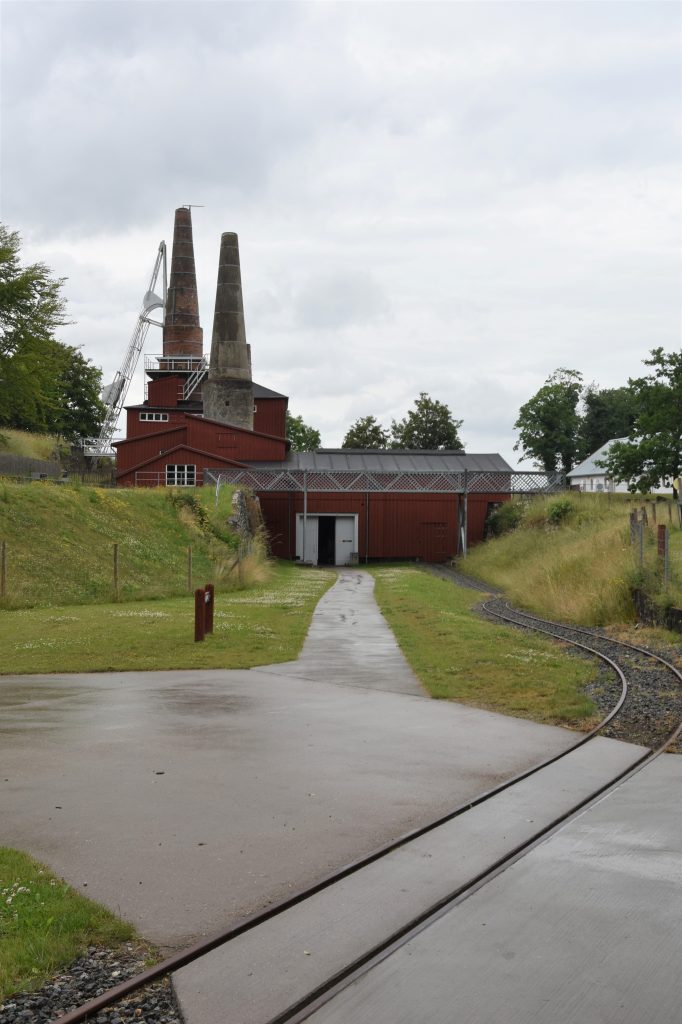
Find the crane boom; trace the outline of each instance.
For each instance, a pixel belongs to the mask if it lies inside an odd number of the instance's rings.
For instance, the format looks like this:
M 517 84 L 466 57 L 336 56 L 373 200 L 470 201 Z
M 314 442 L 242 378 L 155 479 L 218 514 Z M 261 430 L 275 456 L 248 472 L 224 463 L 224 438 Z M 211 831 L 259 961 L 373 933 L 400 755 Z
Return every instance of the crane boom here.
M 161 240 L 148 287 L 142 301 L 142 305 L 120 369 L 116 373 L 113 381 L 102 390 L 102 400 L 107 412 L 98 437 L 85 440 L 83 446 L 84 454 L 92 456 L 109 456 L 115 454 L 112 448 L 112 442 L 117 423 L 125 401 L 150 324 L 163 327 L 165 312 L 167 287 L 166 244 Z M 149 314 L 152 310 L 162 308 L 162 322 L 150 319 Z M 162 298 L 154 292 L 160 272 L 162 276 Z

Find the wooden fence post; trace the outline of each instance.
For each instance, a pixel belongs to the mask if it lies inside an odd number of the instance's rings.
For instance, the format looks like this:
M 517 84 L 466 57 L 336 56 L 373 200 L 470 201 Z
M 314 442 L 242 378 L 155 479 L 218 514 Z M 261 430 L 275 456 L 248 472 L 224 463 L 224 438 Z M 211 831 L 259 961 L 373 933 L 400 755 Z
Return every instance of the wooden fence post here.
M 187 570 L 188 590 L 190 593 L 192 590 L 192 546 L 189 544 L 188 549 Z
M 200 588 L 195 590 L 195 631 L 194 636 L 195 642 L 204 640 L 205 630 L 205 591 Z
M 3 539 L 0 550 L 0 597 L 6 597 L 6 579 L 7 557 L 7 552 L 6 541 Z

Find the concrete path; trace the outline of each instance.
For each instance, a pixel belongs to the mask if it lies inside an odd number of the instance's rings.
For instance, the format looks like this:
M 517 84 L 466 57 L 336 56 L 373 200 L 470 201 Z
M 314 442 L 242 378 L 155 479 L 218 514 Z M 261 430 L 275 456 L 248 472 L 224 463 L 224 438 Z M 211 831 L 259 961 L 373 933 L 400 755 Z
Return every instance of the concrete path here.
M 318 679 L 297 678 L 279 666 L 265 670 L 114 673 L 68 676 L 0 677 L 0 818 L 3 844 L 21 848 L 46 861 L 76 887 L 130 919 L 145 936 L 165 947 L 178 947 L 258 909 L 474 795 L 573 742 L 572 733 L 423 697 L 370 688 L 372 683 L 410 685 L 411 676 L 394 643 L 382 635 L 372 674 L 364 673 L 353 638 L 363 625 L 353 614 L 367 597 L 367 576 L 345 572 L 314 619 L 308 652 L 315 643 L 321 616 L 346 614 L 347 629 L 331 629 Z M 328 685 L 328 675 L 336 679 L 346 645 L 355 651 L 344 685 Z
M 671 1024 L 682 1019 L 682 817 L 679 812 L 682 787 L 682 757 L 665 755 L 422 933 L 308 1019 L 314 1024 L 453 1024 L 548 1024 Z
M 297 661 L 269 667 L 269 672 L 329 683 L 425 696 L 425 692 L 401 652 L 373 597 L 374 580 L 367 572 L 340 571 L 338 582 L 321 599 L 316 609 L 307 638 Z

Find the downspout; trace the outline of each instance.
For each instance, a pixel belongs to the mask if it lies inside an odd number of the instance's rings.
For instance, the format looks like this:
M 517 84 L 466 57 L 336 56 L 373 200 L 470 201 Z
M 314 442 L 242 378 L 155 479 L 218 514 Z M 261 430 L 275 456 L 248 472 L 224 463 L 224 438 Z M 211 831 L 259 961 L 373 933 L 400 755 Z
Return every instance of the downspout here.
M 305 564 L 306 546 L 307 520 L 307 470 L 303 469 L 303 528 L 302 551 L 302 556 L 301 561 Z
M 463 506 L 463 517 L 462 540 L 462 554 L 465 559 L 467 557 L 468 539 L 467 541 L 468 529 L 468 489 L 467 470 L 465 467 L 464 472 L 464 483 Z
M 366 506 L 365 529 L 365 564 L 368 565 L 369 536 L 369 510 L 370 492 L 366 491 Z

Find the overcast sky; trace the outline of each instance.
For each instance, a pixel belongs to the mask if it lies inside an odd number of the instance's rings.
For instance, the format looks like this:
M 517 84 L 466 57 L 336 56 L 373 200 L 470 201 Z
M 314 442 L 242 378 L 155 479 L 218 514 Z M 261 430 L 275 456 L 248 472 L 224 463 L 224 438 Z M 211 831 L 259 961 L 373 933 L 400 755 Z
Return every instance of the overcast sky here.
M 111 381 L 126 351 L 161 238 L 171 243 L 175 207 L 203 203 L 193 214 L 200 306 L 206 342 L 210 342 L 220 233 L 239 233 L 247 331 L 257 382 L 290 395 L 290 409 L 321 431 L 324 446 L 338 446 L 353 420 L 372 413 L 386 426 L 406 413 L 421 390 L 450 406 L 468 452 L 499 452 L 516 465 L 514 424 L 519 408 L 557 367 L 577 369 L 603 387 L 618 386 L 643 372 L 642 360 L 654 345 L 677 350 L 681 342 L 681 5 L 667 2 L 240 3 L 95 0 L 38 2 L 3 0 L 1 221 L 23 235 L 25 261 L 44 261 L 63 278 L 74 325 L 63 329 L 59 340 L 77 346 Z M 128 401 L 141 401 L 144 377 L 140 363 Z M 151 327 L 145 351 L 160 352 L 160 330 Z

